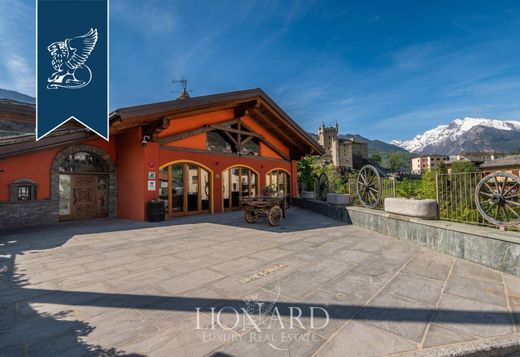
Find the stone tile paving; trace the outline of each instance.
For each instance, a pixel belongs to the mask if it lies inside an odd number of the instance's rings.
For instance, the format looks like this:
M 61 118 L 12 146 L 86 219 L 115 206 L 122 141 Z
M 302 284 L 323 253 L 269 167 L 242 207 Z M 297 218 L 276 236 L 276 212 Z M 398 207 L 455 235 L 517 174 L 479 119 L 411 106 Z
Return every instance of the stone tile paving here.
M 241 212 L 206 216 L 180 218 L 159 224 L 133 222 L 122 220 L 98 220 L 61 224 L 55 227 L 21 231 L 0 237 L 0 356 L 100 355 L 167 356 L 369 356 L 434 352 L 441 348 L 455 348 L 501 336 L 519 343 L 520 279 L 357 227 L 348 225 L 296 208 L 291 208 L 281 226 L 271 228 L 263 219 L 253 225 L 245 224 Z

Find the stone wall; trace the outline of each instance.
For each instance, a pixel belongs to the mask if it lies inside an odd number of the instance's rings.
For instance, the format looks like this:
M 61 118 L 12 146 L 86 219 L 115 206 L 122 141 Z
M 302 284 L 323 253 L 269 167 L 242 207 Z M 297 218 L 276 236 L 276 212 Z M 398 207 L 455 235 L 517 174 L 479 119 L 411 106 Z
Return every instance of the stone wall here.
M 424 247 L 433 250 L 479 264 L 514 275 L 520 276 L 520 233 L 514 232 L 505 232 L 497 229 L 445 221 L 431 220 L 425 220 L 392 214 L 382 211 L 350 206 L 346 208 L 330 206 L 320 201 L 299 199 L 295 198 L 293 204 L 344 222 L 360 226 L 401 240 L 406 240 Z
M 54 224 L 58 222 L 58 201 L 52 200 L 36 200 L 34 201 L 0 202 L 0 231 L 4 231 L 15 227 L 39 225 Z

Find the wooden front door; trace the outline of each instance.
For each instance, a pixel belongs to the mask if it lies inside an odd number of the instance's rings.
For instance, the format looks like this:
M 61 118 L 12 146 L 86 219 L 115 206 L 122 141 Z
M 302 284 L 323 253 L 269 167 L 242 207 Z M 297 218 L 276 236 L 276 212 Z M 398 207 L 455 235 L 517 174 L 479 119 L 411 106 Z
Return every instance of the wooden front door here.
M 96 175 L 88 175 L 76 174 L 71 176 L 72 180 L 71 181 L 71 219 L 79 219 L 96 217 L 96 182 L 97 178 Z

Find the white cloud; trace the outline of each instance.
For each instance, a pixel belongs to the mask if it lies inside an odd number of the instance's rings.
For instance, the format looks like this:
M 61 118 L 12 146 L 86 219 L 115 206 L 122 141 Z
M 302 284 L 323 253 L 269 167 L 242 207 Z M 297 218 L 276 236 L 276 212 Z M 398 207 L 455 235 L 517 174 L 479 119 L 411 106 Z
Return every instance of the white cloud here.
M 3 88 L 15 90 L 26 94 L 35 95 L 35 5 L 34 1 L 25 1 L 3 0 L 0 5 L 0 84 Z
M 179 20 L 173 12 L 164 10 L 164 2 L 158 4 L 154 1 L 148 0 L 149 1 L 110 0 L 110 12 L 111 20 L 121 21 L 131 25 L 144 34 L 151 33 L 155 34 L 159 33 L 166 34 L 174 32 L 179 24 Z

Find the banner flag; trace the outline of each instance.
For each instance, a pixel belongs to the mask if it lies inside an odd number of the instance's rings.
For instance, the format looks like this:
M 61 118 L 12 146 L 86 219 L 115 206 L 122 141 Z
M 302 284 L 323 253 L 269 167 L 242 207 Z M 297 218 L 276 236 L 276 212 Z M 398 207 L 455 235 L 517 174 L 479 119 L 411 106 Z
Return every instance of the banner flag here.
M 36 139 L 39 140 L 67 121 L 74 119 L 108 141 L 108 0 L 37 0 L 37 24 L 36 28 L 37 70 Z

